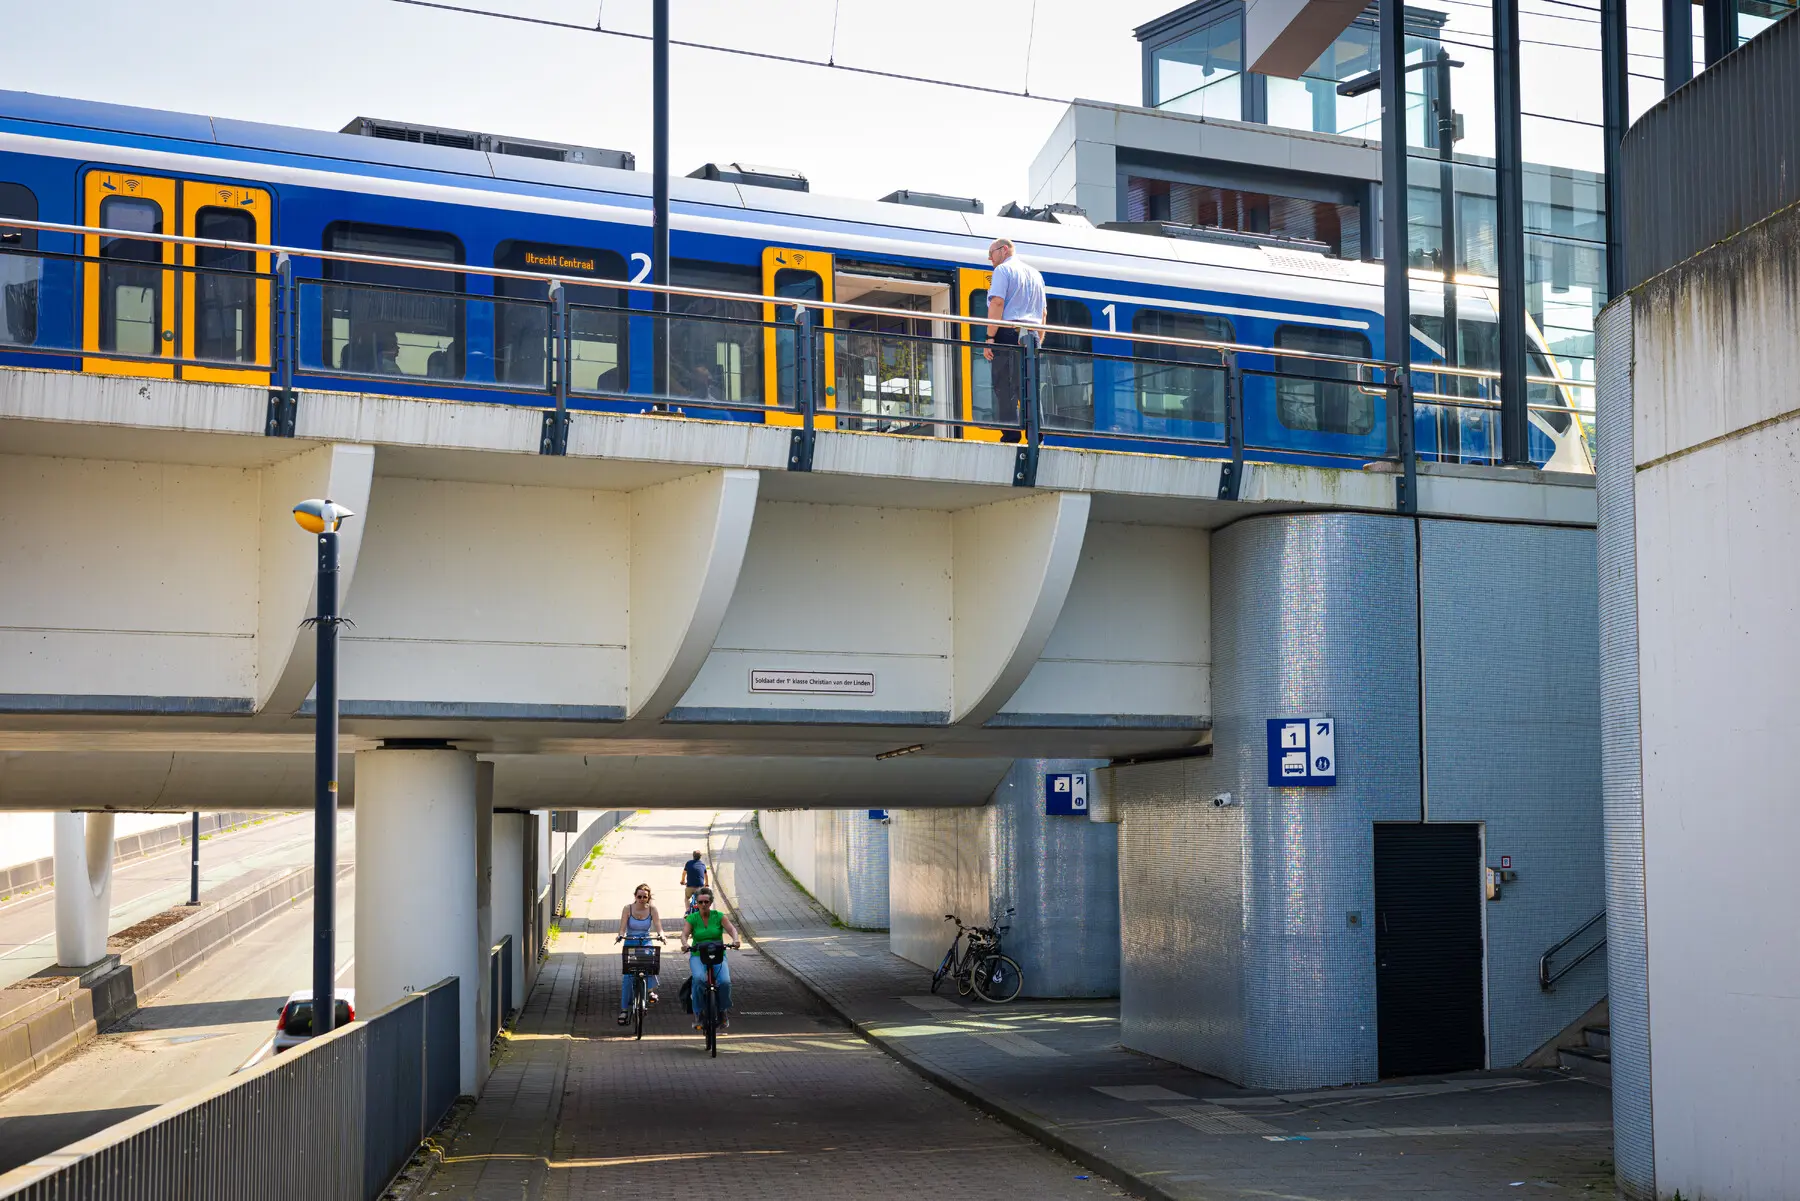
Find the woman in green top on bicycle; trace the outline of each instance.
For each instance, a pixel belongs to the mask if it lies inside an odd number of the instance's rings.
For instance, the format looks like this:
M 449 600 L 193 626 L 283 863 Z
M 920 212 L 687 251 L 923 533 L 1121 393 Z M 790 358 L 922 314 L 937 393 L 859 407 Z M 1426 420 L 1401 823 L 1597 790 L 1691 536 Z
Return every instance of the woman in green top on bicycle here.
M 698 955 L 691 950 L 693 944 L 712 942 L 724 943 L 729 936 L 731 948 L 736 949 L 742 944 L 739 932 L 723 911 L 714 909 L 714 897 L 710 888 L 702 887 L 695 895 L 696 909 L 685 916 L 681 934 L 681 949 L 689 954 L 691 992 L 696 1008 L 695 1030 L 701 1030 L 702 1026 L 698 1019 L 699 1003 L 706 986 L 706 967 Z M 723 1018 L 723 1027 L 729 1030 L 729 1011 L 731 1007 L 730 977 L 727 963 L 722 959 L 715 969 L 719 1010 Z

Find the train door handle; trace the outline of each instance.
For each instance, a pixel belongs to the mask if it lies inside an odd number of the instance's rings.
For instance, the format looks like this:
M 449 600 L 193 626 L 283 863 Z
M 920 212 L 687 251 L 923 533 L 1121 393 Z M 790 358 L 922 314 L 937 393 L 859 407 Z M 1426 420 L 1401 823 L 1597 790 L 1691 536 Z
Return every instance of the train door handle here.
M 171 330 L 165 330 L 161 332 L 162 341 L 166 343 L 172 343 L 174 340 L 174 332 Z

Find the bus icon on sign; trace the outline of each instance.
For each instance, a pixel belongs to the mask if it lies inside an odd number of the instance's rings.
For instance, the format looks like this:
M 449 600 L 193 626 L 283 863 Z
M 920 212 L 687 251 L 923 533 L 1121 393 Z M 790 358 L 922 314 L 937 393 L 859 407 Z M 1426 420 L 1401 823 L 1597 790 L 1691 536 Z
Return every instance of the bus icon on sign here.
M 1268 757 L 1268 785 L 1277 788 L 1332 786 L 1336 784 L 1335 721 L 1332 717 L 1269 719 L 1267 723 Z

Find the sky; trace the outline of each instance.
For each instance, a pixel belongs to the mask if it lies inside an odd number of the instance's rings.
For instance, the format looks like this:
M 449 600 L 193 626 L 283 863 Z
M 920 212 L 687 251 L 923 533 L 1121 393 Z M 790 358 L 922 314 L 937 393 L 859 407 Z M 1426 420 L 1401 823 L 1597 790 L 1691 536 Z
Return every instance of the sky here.
M 587 31 L 597 19 L 608 29 L 648 34 L 651 0 L 451 0 L 464 5 L 581 25 L 565 29 L 408 6 L 392 0 L 313 0 L 305 5 L 178 0 L 150 7 L 134 0 L 82 0 L 55 6 L 36 0 L 0 0 L 0 28 L 31 28 L 35 36 L 0 40 L 0 87 L 329 130 L 367 116 L 633 151 L 642 170 L 650 169 L 649 44 Z M 991 214 L 1008 200 L 1027 200 L 1029 166 L 1065 106 L 677 47 L 672 50 L 671 170 L 683 175 L 707 162 L 743 162 L 799 169 L 822 194 L 875 198 L 900 187 L 978 198 Z M 1179 5 L 1177 0 L 908 0 L 671 0 L 673 37 L 1056 97 L 1139 102 L 1141 59 L 1132 28 Z M 1570 0 L 1521 0 L 1527 159 L 1578 167 L 1597 166 L 1599 101 L 1596 13 Z M 1464 153 L 1492 153 L 1490 11 L 1480 0 L 1412 0 L 1450 15 L 1445 35 L 1461 59 L 1456 104 L 1469 118 Z M 1632 5 L 1634 71 L 1655 71 L 1657 13 Z M 1659 89 L 1637 79 L 1633 108 L 1646 107 Z
M 0 0 L 0 28 L 34 30 L 34 37 L 0 39 L 0 87 L 333 130 L 360 115 L 632 151 L 643 171 L 651 166 L 650 49 L 648 42 L 405 6 L 390 0 L 312 0 L 305 4 L 244 4 L 237 0 L 176 0 L 153 7 L 134 0 L 86 0 L 53 6 L 38 0 Z M 671 170 L 683 175 L 705 163 L 739 161 L 799 169 L 819 193 L 875 198 L 900 187 L 979 198 L 991 213 L 1008 200 L 1026 200 L 1029 164 L 1065 109 L 1062 104 L 994 96 L 675 47 L 671 55 Z M 908 0 L 903 6 L 866 0 L 672 0 L 673 37 L 1017 90 L 1134 102 L 1141 96 L 1134 26 L 1175 6 L 1170 0 L 980 0 Z M 591 25 L 649 33 L 650 0 L 462 0 L 471 6 Z

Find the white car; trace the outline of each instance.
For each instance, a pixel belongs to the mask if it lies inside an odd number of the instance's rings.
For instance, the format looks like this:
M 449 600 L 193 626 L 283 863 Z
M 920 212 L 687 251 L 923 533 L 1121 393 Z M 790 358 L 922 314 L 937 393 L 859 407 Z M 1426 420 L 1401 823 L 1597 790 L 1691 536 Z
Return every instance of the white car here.
M 272 1041 L 272 1050 L 277 1053 L 306 1041 L 313 1033 L 313 1015 L 312 992 L 309 988 L 292 992 L 279 1012 L 277 1028 Z M 335 990 L 335 1029 L 355 1020 L 354 989 Z

